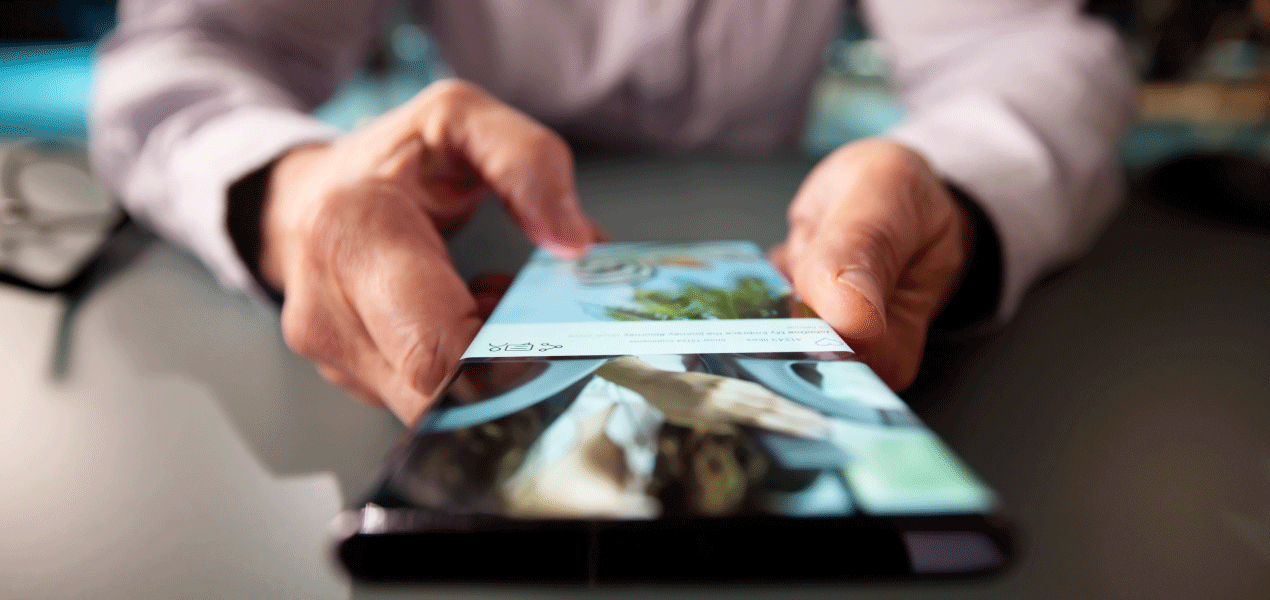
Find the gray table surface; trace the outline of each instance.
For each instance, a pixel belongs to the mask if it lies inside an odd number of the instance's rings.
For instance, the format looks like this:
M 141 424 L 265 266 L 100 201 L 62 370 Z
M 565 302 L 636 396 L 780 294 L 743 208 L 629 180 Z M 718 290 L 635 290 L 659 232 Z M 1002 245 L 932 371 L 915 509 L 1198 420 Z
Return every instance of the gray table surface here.
M 1021 530 L 1022 551 L 1014 568 L 993 580 L 937 584 L 587 590 L 483 588 L 369 588 L 351 585 L 329 559 L 326 526 L 336 511 L 365 487 L 402 428 L 384 413 L 360 406 L 318 378 L 310 366 L 284 348 L 273 311 L 222 290 L 192 257 L 166 244 L 155 245 L 90 298 L 75 322 L 69 373 L 59 380 L 49 375 L 60 300 L 10 288 L 0 289 L 0 533 L 0 598 L 347 598 L 640 597 L 845 598 L 1266 598 L 1270 586 L 1270 233 L 1194 217 L 1134 198 L 1084 260 L 1037 286 L 1011 324 L 988 339 L 932 343 L 919 381 L 905 394 L 916 409 L 1000 494 Z M 783 237 L 785 206 L 812 163 L 802 160 L 611 157 L 580 160 L 579 189 L 588 211 L 619 240 L 749 238 L 767 246 Z M 497 207 L 488 205 L 451 244 L 463 274 L 516 269 L 531 249 Z

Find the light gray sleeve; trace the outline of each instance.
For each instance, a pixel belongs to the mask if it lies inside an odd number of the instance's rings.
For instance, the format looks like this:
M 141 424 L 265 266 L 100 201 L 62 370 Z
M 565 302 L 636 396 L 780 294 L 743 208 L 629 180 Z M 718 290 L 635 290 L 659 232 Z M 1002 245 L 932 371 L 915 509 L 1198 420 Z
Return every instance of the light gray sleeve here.
M 90 146 L 96 167 L 120 196 L 131 214 L 194 251 L 227 287 L 256 292 L 255 283 L 230 241 L 226 228 L 226 190 L 233 183 L 296 145 L 333 138 L 338 132 L 305 114 L 333 94 L 356 64 L 379 20 L 384 1 L 296 0 L 121 0 L 118 27 L 97 56 L 91 103 Z
M 876 0 L 866 3 L 865 16 L 887 52 L 897 90 L 909 116 L 888 136 L 923 153 L 943 176 L 972 196 L 993 222 L 1002 242 L 1004 288 L 997 315 L 999 321 L 1013 315 L 1025 290 L 1039 278 L 1086 249 L 1117 208 L 1125 190 L 1117 156 L 1119 140 L 1130 122 L 1135 89 L 1128 58 L 1111 26 L 1081 14 L 1076 0 Z

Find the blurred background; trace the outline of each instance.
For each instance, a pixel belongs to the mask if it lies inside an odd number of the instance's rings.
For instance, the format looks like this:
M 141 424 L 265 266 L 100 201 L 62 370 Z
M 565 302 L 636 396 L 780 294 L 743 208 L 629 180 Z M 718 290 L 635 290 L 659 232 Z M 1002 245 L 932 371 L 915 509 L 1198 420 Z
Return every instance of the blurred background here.
M 1087 9 L 1110 20 L 1124 33 L 1145 83 L 1140 100 L 1141 119 L 1123 146 L 1126 165 L 1138 168 L 1194 150 L 1266 154 L 1267 123 L 1270 119 L 1270 0 L 1091 0 Z M 85 113 L 94 44 L 114 26 L 113 0 L 6 0 L 0 7 L 0 137 L 82 140 L 86 134 Z M 885 57 L 855 14 L 849 14 L 842 24 L 841 35 L 825 51 L 826 67 L 804 135 L 804 151 L 820 155 L 849 140 L 884 131 L 903 116 L 885 82 Z M 392 11 L 361 72 L 339 94 L 316 112 L 322 119 L 347 128 L 411 97 L 421 86 L 447 73 L 428 37 L 403 10 Z
M 1086 9 L 1114 23 L 1124 36 L 1143 81 L 1137 122 L 1122 144 L 1121 159 L 1141 189 L 1175 207 L 1243 223 L 1270 224 L 1270 170 L 1264 165 L 1270 153 L 1270 0 L 1090 0 Z M 7 0 L 0 5 L 0 160 L 11 173 L 51 150 L 78 169 L 84 160 L 67 157 L 82 150 L 87 133 L 86 116 L 94 47 L 114 27 L 114 0 Z M 803 131 L 801 149 L 808 158 L 824 155 L 845 142 L 886 131 L 904 116 L 886 81 L 884 48 L 870 37 L 859 16 L 848 10 L 838 37 L 824 49 L 825 66 Z M 108 192 L 91 182 L 46 174 L 53 180 L 35 186 L 44 189 L 71 189 L 88 204 L 61 207 L 60 217 L 38 223 L 11 203 L 1 208 L 5 220 L 35 227 L 0 230 L 0 281 L 46 290 L 63 288 L 86 263 L 121 216 L 102 205 Z M 405 5 L 387 13 L 382 32 L 369 47 L 364 65 L 336 96 L 314 112 L 321 119 L 346 130 L 408 99 L 429 82 L 448 75 L 428 34 L 413 22 Z M 79 234 L 68 234 L 67 217 L 78 219 Z M 6 152 L 17 145 L 23 152 Z

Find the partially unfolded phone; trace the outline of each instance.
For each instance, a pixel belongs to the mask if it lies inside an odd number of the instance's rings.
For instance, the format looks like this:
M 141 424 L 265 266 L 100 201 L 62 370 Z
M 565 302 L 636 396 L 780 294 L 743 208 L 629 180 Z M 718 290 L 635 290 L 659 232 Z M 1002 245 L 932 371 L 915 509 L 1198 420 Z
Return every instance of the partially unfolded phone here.
M 997 573 L 1011 560 L 1011 540 L 993 493 L 864 365 L 838 335 L 801 303 L 754 243 L 728 242 L 606 244 L 573 261 L 535 253 L 468 349 L 436 405 L 394 451 L 380 480 L 363 501 L 336 520 L 338 557 L 356 579 L 384 581 L 582 584 L 823 581 L 964 577 Z

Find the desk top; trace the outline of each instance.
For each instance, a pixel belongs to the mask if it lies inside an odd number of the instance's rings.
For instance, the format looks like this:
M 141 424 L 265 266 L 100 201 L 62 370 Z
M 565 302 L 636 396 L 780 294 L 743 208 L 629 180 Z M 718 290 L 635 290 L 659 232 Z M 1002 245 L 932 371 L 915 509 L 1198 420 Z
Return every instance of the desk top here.
M 1038 286 L 1014 321 L 997 335 L 970 343 L 932 343 L 920 378 L 905 397 L 1000 494 L 1020 526 L 1023 550 L 1015 568 L 995 580 L 934 586 L 882 585 L 727 590 L 728 597 L 999 598 L 1086 597 L 1265 598 L 1270 586 L 1270 234 L 1190 217 L 1137 199 L 1129 205 L 1084 261 Z M 0 482 L 0 597 L 46 598 L 299 597 L 308 598 L 641 596 L 639 591 L 363 588 L 351 586 L 328 556 L 327 526 L 335 513 L 368 483 L 402 428 L 386 413 L 361 406 L 321 380 L 311 366 L 285 349 L 273 310 L 221 290 L 189 254 L 158 243 L 89 299 L 75 320 L 68 374 L 59 381 L 50 375 L 60 298 L 0 288 Z M 783 237 L 785 206 L 812 163 L 800 160 L 613 158 L 580 161 L 579 190 L 589 211 L 617 240 L 747 238 L 768 246 Z M 461 273 L 517 269 L 530 246 L 494 205 L 485 207 L 450 245 Z M 699 590 L 657 590 L 659 596 L 696 597 Z

